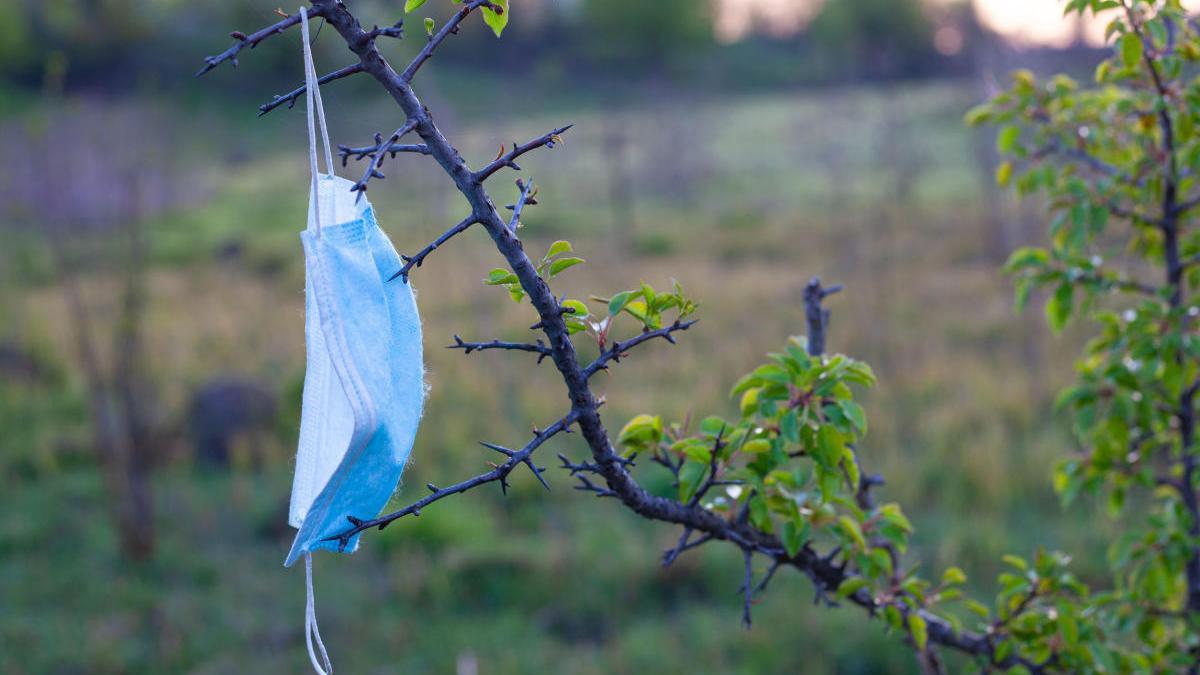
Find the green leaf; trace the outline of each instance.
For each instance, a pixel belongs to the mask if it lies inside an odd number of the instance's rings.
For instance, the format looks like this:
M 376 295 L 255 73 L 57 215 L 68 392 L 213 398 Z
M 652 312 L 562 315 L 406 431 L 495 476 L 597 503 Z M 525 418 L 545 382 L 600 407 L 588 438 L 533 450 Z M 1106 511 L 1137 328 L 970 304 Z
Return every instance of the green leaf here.
M 742 446 L 741 451 L 745 453 L 756 454 L 765 453 L 770 451 L 771 447 L 770 441 L 763 439 L 755 439 L 747 442 Z
M 968 599 L 964 603 L 967 609 L 971 611 L 986 621 L 990 615 L 990 610 L 984 605 L 976 601 Z
M 1021 132 L 1021 128 L 1015 125 L 1010 125 L 1001 130 L 997 137 L 997 148 L 1000 153 L 1011 153 L 1015 148 Z
M 567 257 L 554 260 L 551 264 L 549 272 L 551 277 L 573 266 L 584 262 L 583 259 L 576 257 Z
M 757 409 L 758 395 L 762 388 L 753 388 L 744 392 L 740 402 L 739 408 L 743 417 L 748 417 Z
M 810 526 L 808 522 L 804 522 L 802 527 L 798 527 L 794 521 L 790 520 L 784 523 L 782 537 L 782 542 L 789 556 L 793 557 L 797 555 L 804 544 L 808 539 Z
M 853 541 L 860 549 L 867 549 L 867 543 L 858 522 L 849 516 L 843 515 L 837 520 L 843 530 Z
M 842 456 L 842 450 L 845 445 L 840 433 L 829 424 L 821 427 L 817 435 L 817 445 L 814 457 L 820 465 L 828 469 L 834 469 Z
M 985 123 L 990 119 L 992 112 L 992 108 L 990 104 L 985 103 L 976 106 L 967 112 L 964 119 L 966 125 L 974 127 Z
M 848 482 L 853 490 L 857 490 L 861 480 L 861 475 L 859 466 L 853 449 L 849 446 L 845 446 L 843 449 L 842 465 L 846 473 Z
M 424 17 L 424 27 L 427 35 L 432 36 L 434 32 L 435 26 L 435 20 L 430 17 Z
M 518 277 L 513 273 L 506 269 L 500 268 L 494 268 L 485 280 L 486 285 L 500 285 L 510 283 L 519 283 Z
M 632 418 L 622 429 L 618 437 L 618 443 L 631 449 L 639 449 L 656 445 L 662 440 L 662 423 L 660 417 L 643 414 Z
M 1046 317 L 1050 327 L 1056 333 L 1061 332 L 1068 322 L 1072 312 L 1074 287 L 1068 282 L 1063 282 L 1057 288 L 1055 292 L 1047 301 L 1045 308 Z
M 1016 249 L 1010 256 L 1003 268 L 1006 273 L 1010 273 L 1027 268 L 1039 268 L 1045 266 L 1050 260 L 1050 253 L 1043 248 L 1026 246 Z
M 1013 166 L 1011 162 L 1007 161 L 1002 161 L 997 167 L 995 174 L 995 179 L 998 186 L 1003 187 L 1007 187 L 1011 180 L 1013 172 Z
M 749 502 L 749 517 L 751 524 L 760 530 L 767 533 L 771 533 L 773 529 L 766 500 L 759 495 L 755 495 Z
M 679 497 L 680 501 L 686 503 L 690 501 L 695 494 L 708 469 L 708 465 L 688 460 L 681 468 L 679 474 Z
M 572 299 L 568 299 L 561 304 L 564 309 L 570 309 L 575 311 L 565 316 L 569 318 L 580 319 L 589 315 L 589 311 L 584 303 L 578 300 Z
M 482 8 L 484 22 L 492 29 L 498 39 L 501 36 L 509 20 L 508 4 L 508 0 L 492 0 L 493 4 L 499 7 L 501 11 L 497 11 L 487 7 Z
M 623 291 L 614 295 L 609 302 L 609 313 L 611 316 L 615 316 L 621 311 L 634 295 L 634 292 L 630 291 Z
M 893 502 L 885 504 L 879 507 L 878 512 L 883 519 L 910 534 L 913 530 L 911 523 L 903 513 L 899 505 Z
M 551 245 L 545 257 L 547 259 L 551 258 L 562 253 L 571 252 L 573 251 L 572 245 L 568 241 L 562 240 L 558 240 Z
M 1142 46 L 1141 41 L 1135 33 L 1131 32 L 1127 32 L 1118 41 L 1117 46 L 1123 64 L 1127 67 L 1132 67 L 1136 65 L 1141 58 L 1142 50 Z
M 837 588 L 837 596 L 840 598 L 846 598 L 851 596 L 861 589 L 868 586 L 869 580 L 861 576 L 851 576 L 845 578 Z
M 1007 554 L 1002 556 L 1002 561 L 1022 571 L 1028 571 L 1028 563 L 1021 557 L 1009 554 Z
M 404 9 L 405 13 L 409 13 L 419 8 L 425 4 L 426 0 L 406 0 Z
M 838 400 L 838 406 L 846 416 L 855 426 L 860 436 L 865 436 L 867 432 L 867 422 L 864 410 L 860 405 L 853 401 L 846 399 Z
M 917 611 L 911 611 L 908 616 L 908 625 L 909 631 L 918 650 L 925 650 L 928 639 L 927 627 L 926 622 Z
M 953 566 L 948 568 L 943 572 L 942 579 L 942 585 L 956 585 L 964 583 L 967 578 L 964 572 L 958 567 Z

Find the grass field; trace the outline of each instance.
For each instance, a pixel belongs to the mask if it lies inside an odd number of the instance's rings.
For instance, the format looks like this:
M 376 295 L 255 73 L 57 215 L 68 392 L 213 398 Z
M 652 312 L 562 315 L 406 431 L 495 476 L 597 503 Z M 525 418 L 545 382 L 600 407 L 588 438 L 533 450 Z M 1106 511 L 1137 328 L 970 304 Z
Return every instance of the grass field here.
M 1071 445 L 1049 407 L 1053 392 L 1067 380 L 1080 335 L 1051 339 L 1036 315 L 1017 317 L 998 265 L 1003 253 L 975 140 L 960 122 L 973 97 L 970 87 L 944 84 L 713 98 L 689 91 L 612 110 L 589 100 L 499 104 L 485 115 L 452 87 L 429 97 L 439 120 L 473 166 L 491 160 L 498 147 L 573 121 L 565 145 L 521 161 L 542 191 L 523 221 L 526 248 L 537 255 L 556 239 L 569 238 L 587 262 L 564 274 L 555 290 L 578 298 L 677 279 L 700 304 L 699 322 L 677 345 L 650 344 L 598 382 L 610 430 L 641 411 L 673 419 L 734 411 L 727 387 L 803 326 L 800 289 L 813 274 L 847 289 L 834 298 L 830 348 L 871 361 L 882 382 L 866 401 L 872 428 L 862 452 L 866 469 L 888 477 L 882 496 L 902 503 L 918 529 L 910 559 L 934 575 L 948 563 L 966 568 L 979 592 L 991 592 L 1001 553 L 1049 545 L 1073 553 L 1081 576 L 1103 584 L 1103 550 L 1114 523 L 1085 503 L 1063 513 L 1049 485 L 1049 468 Z M 41 355 L 58 375 L 41 384 L 0 383 L 0 673 L 303 672 L 302 572 L 280 567 L 291 538 L 285 520 L 303 364 L 303 265 L 297 233 L 303 226 L 307 172 L 301 111 L 280 111 L 250 124 L 248 111 L 158 106 L 154 131 L 181 140 L 171 168 L 175 198 L 146 217 L 150 257 L 146 352 L 160 420 L 178 426 L 192 390 L 214 375 L 239 372 L 267 383 L 285 401 L 265 470 L 201 471 L 181 441 L 164 445 L 155 481 L 161 545 L 152 563 L 122 563 L 107 518 L 103 487 L 89 452 L 82 384 L 76 377 L 63 297 L 36 237 L 7 229 L 0 308 L 9 317 L 0 336 Z M 321 627 L 340 673 L 542 672 L 857 673 L 914 671 L 908 649 L 853 610 L 814 609 L 808 581 L 785 575 L 756 609 L 752 631 L 739 626 L 739 558 L 733 550 L 701 550 L 663 571 L 657 561 L 678 533 L 571 490 L 566 474 L 552 472 L 550 494 L 521 474 L 507 500 L 489 489 L 446 501 L 381 533 L 369 533 L 355 557 L 318 556 L 316 577 Z M 520 355 L 442 350 L 455 333 L 467 339 L 526 339 L 533 312 L 480 281 L 501 261 L 483 231 L 470 231 L 432 255 L 413 276 L 425 327 L 430 400 L 398 503 L 486 468 L 479 439 L 513 445 L 566 411 L 566 398 L 551 366 Z M 464 215 L 463 204 L 429 159 L 413 155 L 385 165 L 388 179 L 369 192 L 384 226 L 401 252 L 414 252 Z M 397 123 L 384 101 L 360 107 L 333 88 L 327 94 L 335 141 L 360 146 Z M 100 261 L 79 271 L 95 316 L 111 323 L 119 275 Z M 36 108 L 13 114 L 4 134 L 27 136 Z M 515 197 L 514 172 L 491 180 L 497 202 Z M 74 114 L 125 115 L 111 104 L 79 101 Z M 581 456 L 573 442 L 554 442 L 542 465 L 558 450 Z M 666 479 L 643 467 L 644 481 L 662 486 Z

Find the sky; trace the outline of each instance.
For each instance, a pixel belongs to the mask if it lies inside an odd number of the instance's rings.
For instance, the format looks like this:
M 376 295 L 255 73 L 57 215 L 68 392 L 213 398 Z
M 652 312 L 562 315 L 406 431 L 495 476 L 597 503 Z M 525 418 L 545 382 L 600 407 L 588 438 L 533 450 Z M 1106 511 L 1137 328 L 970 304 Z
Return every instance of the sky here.
M 973 0 L 984 24 L 1015 43 L 1022 45 L 1065 45 L 1071 41 L 1076 31 L 1075 17 L 1063 17 L 1063 0 Z M 767 26 L 769 31 L 788 35 L 801 28 L 818 10 L 822 0 L 720 0 L 716 32 L 723 39 L 733 41 L 744 35 L 756 25 Z M 1093 20 L 1090 16 L 1083 27 L 1085 38 L 1096 44 L 1102 43 L 1105 19 Z M 1195 11 L 1200 9 L 1200 0 L 1185 0 L 1184 5 Z M 932 4 L 945 4 L 956 0 L 926 0 Z

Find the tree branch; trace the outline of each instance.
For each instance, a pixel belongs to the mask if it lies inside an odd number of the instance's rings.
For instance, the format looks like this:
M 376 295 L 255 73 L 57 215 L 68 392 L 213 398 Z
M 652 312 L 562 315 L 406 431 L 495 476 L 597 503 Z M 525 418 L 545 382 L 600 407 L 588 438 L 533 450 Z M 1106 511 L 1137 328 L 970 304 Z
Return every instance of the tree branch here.
M 505 207 L 513 212 L 508 224 L 510 230 L 515 231 L 520 225 L 520 219 L 522 211 L 526 205 L 536 205 L 537 202 L 535 198 L 536 190 L 531 178 L 528 183 L 519 178 L 515 181 L 519 191 L 518 201 Z
M 614 341 L 610 348 L 604 351 L 582 371 L 585 378 L 589 378 L 601 370 L 607 370 L 609 361 L 619 362 L 621 358 L 626 357 L 629 350 L 643 343 L 656 338 L 661 338 L 675 345 L 675 340 L 671 333 L 687 330 L 699 320 L 694 319 L 686 321 L 676 321 L 670 325 L 656 330 L 646 331 L 624 342 Z
M 463 5 L 439 31 L 429 38 L 427 43 L 400 76 L 403 82 L 410 83 L 413 78 L 422 65 L 430 58 L 438 47 L 449 35 L 457 33 L 459 24 L 473 11 L 479 7 L 486 6 L 495 10 L 498 7 L 488 0 L 474 0 Z M 499 8 L 499 12 L 503 12 L 503 8 Z
M 301 18 L 298 13 L 289 16 L 248 36 L 238 31 L 234 31 L 230 35 L 236 42 L 222 53 L 204 58 L 205 64 L 194 76 L 198 77 L 202 76 L 226 61 L 230 61 L 232 66 L 237 67 L 237 55 L 244 49 L 248 47 L 252 49 L 259 44 L 272 36 L 283 32 L 287 29 L 300 23 Z M 314 11 L 310 12 L 310 19 L 322 15 L 320 11 L 314 7 Z
M 401 256 L 404 261 L 403 267 L 387 280 L 391 281 L 401 276 L 407 284 L 409 273 L 413 267 L 420 267 L 426 257 L 439 247 L 443 245 L 450 239 L 478 222 L 473 216 L 469 216 L 446 231 L 435 240 L 424 248 L 413 257 Z
M 375 146 L 351 147 L 339 144 L 338 148 L 343 167 L 347 166 L 349 158 L 353 155 L 356 161 L 369 157 L 374 159 L 379 151 L 378 142 Z M 393 159 L 400 153 L 410 153 L 428 155 L 433 154 L 425 144 L 405 144 L 393 143 L 382 151 Z
M 494 350 L 524 351 L 538 354 L 537 364 L 545 358 L 552 355 L 552 350 L 545 346 L 542 340 L 538 339 L 537 344 L 508 342 L 503 342 L 495 339 L 489 342 L 465 342 L 458 335 L 454 335 L 455 344 L 447 345 L 447 349 L 463 349 L 465 354 L 469 354 L 473 351 Z
M 351 191 L 358 192 L 360 196 L 367 191 L 367 184 L 373 178 L 382 179 L 386 177 L 379 170 L 390 148 L 405 135 L 416 127 L 417 121 L 410 118 L 385 141 L 380 134 L 376 135 L 376 145 L 372 153 L 368 153 L 373 157 L 361 179 L 352 186 Z
M 277 95 L 269 102 L 259 106 L 259 117 L 263 116 L 282 105 L 286 104 L 290 110 L 299 98 L 304 95 L 307 90 L 306 84 L 301 86 L 284 95 Z M 355 63 L 325 75 L 318 79 L 318 85 L 322 85 L 354 74 L 363 72 L 363 67 L 361 63 Z
M 535 431 L 534 437 L 518 451 L 485 442 L 481 444 L 506 456 L 507 460 L 501 464 L 493 466 L 492 470 L 445 488 L 439 488 L 432 484 L 427 485 L 430 494 L 401 510 L 369 520 L 347 517 L 351 525 L 346 531 L 327 538 L 322 541 L 337 541 L 343 550 L 348 544 L 350 539 L 364 530 L 377 527 L 381 530 L 394 521 L 409 515 L 420 516 L 420 510 L 433 503 L 492 482 L 499 482 L 503 492 L 507 492 L 509 475 L 518 465 L 525 464 L 544 487 L 550 489 L 541 474 L 546 470 L 533 464 L 532 454 L 544 443 L 560 433 L 569 433 L 568 427 L 575 422 L 575 414 L 571 413 L 543 430 Z
M 552 131 L 525 144 L 519 145 L 514 142 L 513 149 L 502 154 L 486 166 L 474 174 L 473 178 L 477 181 L 481 182 L 503 168 L 507 167 L 520 171 L 521 167 L 514 162 L 517 158 L 533 150 L 544 146 L 553 149 L 557 143 L 563 143 L 561 135 L 574 126 L 572 123 Z

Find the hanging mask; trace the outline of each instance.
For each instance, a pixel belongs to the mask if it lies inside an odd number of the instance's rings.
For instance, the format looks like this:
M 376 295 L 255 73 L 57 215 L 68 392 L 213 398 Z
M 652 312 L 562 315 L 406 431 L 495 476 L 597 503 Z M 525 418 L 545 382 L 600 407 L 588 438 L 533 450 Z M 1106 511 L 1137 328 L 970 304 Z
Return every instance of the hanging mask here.
M 380 513 L 398 485 L 419 425 L 425 395 L 421 328 L 413 291 L 404 278 L 388 282 L 403 265 L 389 239 L 377 225 L 369 200 L 351 191 L 352 181 L 335 176 L 323 107 L 312 60 L 307 12 L 301 7 L 307 93 L 310 160 L 313 178 L 307 229 L 301 234 L 306 263 L 306 366 L 299 442 L 288 523 L 299 530 L 284 565 L 289 567 L 303 554 L 308 572 L 307 639 L 314 667 L 323 674 L 331 669 L 316 629 L 311 580 L 311 551 L 319 549 L 354 551 L 359 543 L 357 534 L 342 549 L 334 538 L 350 526 L 349 516 L 367 521 Z M 321 128 L 328 174 L 317 172 L 316 122 Z M 318 663 L 313 649 L 313 636 L 324 658 L 324 670 Z

